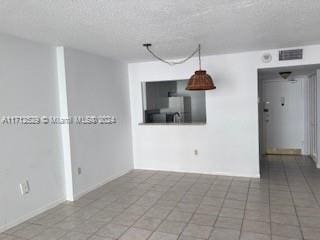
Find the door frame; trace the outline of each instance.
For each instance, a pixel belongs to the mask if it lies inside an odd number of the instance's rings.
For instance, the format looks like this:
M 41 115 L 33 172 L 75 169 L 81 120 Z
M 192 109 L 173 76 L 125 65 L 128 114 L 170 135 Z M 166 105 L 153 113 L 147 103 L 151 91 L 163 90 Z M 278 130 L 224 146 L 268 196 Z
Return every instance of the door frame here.
M 271 115 L 271 119 L 270 121 L 270 116 L 267 117 L 268 114 L 270 115 L 272 112 L 270 108 L 271 105 L 268 107 L 267 102 L 265 98 L 267 96 L 266 93 L 268 86 L 276 84 L 276 88 L 282 87 L 283 85 L 286 89 L 288 84 L 289 89 L 291 84 L 297 84 L 296 87 L 298 91 L 297 97 L 305 100 L 306 98 L 304 91 L 304 80 L 299 78 L 294 82 L 286 81 L 280 78 L 270 79 L 266 79 L 262 81 L 262 90 L 261 94 L 262 106 L 263 109 L 262 114 L 262 120 L 263 144 L 264 144 L 263 148 L 265 154 L 296 155 L 300 155 L 304 153 L 305 147 L 305 137 L 304 133 L 300 142 L 299 140 L 299 147 L 297 144 L 296 148 L 291 148 L 287 147 L 281 148 L 268 147 L 268 142 L 269 144 L 268 137 L 271 135 L 268 135 L 268 129 L 271 123 L 275 117 Z M 269 99 L 270 104 L 276 104 L 274 102 L 275 99 Z M 263 110 L 269 108 L 269 112 L 267 113 Z M 306 108 L 302 105 L 302 109 Z M 301 121 L 305 122 L 305 118 Z M 304 129 L 303 133 L 306 130 Z M 305 115 L 305 113 L 302 114 Z
M 307 116 L 308 126 L 307 130 L 308 130 L 307 134 L 309 143 L 309 149 L 311 158 L 316 162 L 314 163 L 318 163 L 318 142 L 317 138 L 318 134 L 317 123 L 318 119 L 317 112 L 317 95 L 318 97 L 317 90 L 317 73 L 316 72 L 312 73 L 308 76 L 308 102 L 307 100 L 308 107 L 307 105 L 308 112 Z
M 319 140 L 320 134 L 320 68 L 319 64 L 306 64 L 302 65 L 290 66 L 272 67 L 280 71 L 282 70 L 286 71 L 289 68 L 294 69 L 292 68 L 309 67 L 307 66 L 313 67 L 316 74 L 316 80 L 317 84 L 316 93 L 316 100 L 317 106 L 316 110 L 317 121 L 316 125 L 318 143 L 317 144 L 317 150 L 319 157 L 318 161 L 314 163 L 316 163 L 316 167 L 320 169 L 320 138 Z M 260 75 L 260 71 L 273 68 L 257 68 L 257 93 L 258 100 L 257 98 L 258 108 L 258 131 L 259 151 L 260 161 L 262 160 L 265 153 L 265 148 L 264 150 L 265 142 L 264 144 L 265 138 L 263 131 L 263 113 L 262 88 L 263 84 Z M 310 136 L 309 138 L 310 132 L 308 128 L 308 133 L 307 140 L 309 141 L 304 143 L 308 145 L 309 150 L 310 148 Z M 309 113 L 305 113 L 307 118 L 309 115 Z M 309 122 L 309 119 L 304 120 Z M 306 105 L 305 108 L 309 108 Z M 309 96 L 306 97 L 309 99 Z M 312 70 L 309 71 L 312 72 Z M 306 103 L 309 104 L 311 103 Z

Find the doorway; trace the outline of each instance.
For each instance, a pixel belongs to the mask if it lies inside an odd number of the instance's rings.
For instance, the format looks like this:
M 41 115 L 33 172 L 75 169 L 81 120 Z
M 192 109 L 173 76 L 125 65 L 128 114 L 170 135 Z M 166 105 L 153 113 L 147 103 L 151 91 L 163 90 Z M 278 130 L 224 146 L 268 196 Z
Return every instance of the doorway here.
M 258 70 L 259 113 L 259 135 L 260 153 L 261 159 L 266 155 L 272 155 L 276 154 L 287 155 L 303 155 L 310 156 L 320 168 L 320 162 L 318 159 L 318 154 L 320 147 L 320 141 L 317 140 L 320 133 L 320 117 L 319 115 L 320 111 L 318 102 L 320 98 L 320 84 L 317 82 L 320 81 L 320 65 L 307 65 L 303 66 L 262 69 Z

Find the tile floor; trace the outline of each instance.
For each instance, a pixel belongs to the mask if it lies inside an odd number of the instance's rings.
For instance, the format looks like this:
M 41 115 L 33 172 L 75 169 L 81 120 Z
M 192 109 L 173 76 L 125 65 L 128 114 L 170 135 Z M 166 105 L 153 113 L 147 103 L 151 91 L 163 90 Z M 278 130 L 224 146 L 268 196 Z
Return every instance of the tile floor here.
M 297 239 L 320 240 L 320 170 L 316 169 L 312 161 L 306 157 L 267 156 L 262 163 L 262 175 L 260 179 L 166 172 L 135 170 L 88 194 L 74 203 L 65 203 L 38 216 L 0 235 L 0 240 L 16 240 L 21 239 L 44 240 L 110 240 L 114 239 L 127 240 L 199 240 L 203 239 L 218 240 L 292 240 Z

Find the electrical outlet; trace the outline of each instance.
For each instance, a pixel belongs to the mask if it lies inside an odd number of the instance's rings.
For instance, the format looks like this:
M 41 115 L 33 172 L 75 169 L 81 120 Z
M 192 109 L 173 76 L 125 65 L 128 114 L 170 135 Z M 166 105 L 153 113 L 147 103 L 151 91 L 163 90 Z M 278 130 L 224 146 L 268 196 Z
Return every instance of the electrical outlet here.
M 194 151 L 194 155 L 198 155 L 198 150 L 196 148 Z
M 79 166 L 77 170 L 79 176 L 80 175 L 82 174 L 82 170 Z
M 30 186 L 28 180 L 24 181 L 24 182 L 20 184 L 20 190 L 22 195 L 25 195 L 30 193 Z

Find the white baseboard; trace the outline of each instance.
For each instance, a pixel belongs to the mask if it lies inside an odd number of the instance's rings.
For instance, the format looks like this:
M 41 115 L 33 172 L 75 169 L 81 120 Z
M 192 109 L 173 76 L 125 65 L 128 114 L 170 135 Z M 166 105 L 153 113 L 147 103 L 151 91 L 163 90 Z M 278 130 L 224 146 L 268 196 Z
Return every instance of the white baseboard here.
M 256 178 L 260 178 L 260 173 L 254 174 L 241 174 L 225 172 L 214 172 L 196 171 L 184 170 L 168 169 L 164 169 L 156 168 L 158 169 L 152 168 L 135 168 L 135 169 L 139 170 L 144 170 L 161 171 L 167 171 L 181 173 L 187 173 L 204 174 L 211 175 L 224 176 L 239 177 Z
M 3 224 L 5 225 L 0 226 L 0 233 L 5 231 L 26 221 L 40 214 L 57 206 L 62 203 L 66 201 L 65 197 L 60 199 L 59 199 L 48 204 L 35 210 L 34 210 L 27 214 L 11 222 L 7 223 Z
M 78 200 L 80 198 L 86 194 L 94 190 L 95 190 L 111 181 L 126 174 L 132 170 L 133 169 L 126 169 L 126 170 L 112 176 L 103 181 L 88 188 L 87 188 L 79 193 L 75 194 L 74 197 L 74 201 Z
M 320 166 L 317 162 L 317 158 L 312 156 L 313 155 L 305 155 L 308 157 L 312 159 L 315 164 L 318 169 Z

